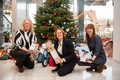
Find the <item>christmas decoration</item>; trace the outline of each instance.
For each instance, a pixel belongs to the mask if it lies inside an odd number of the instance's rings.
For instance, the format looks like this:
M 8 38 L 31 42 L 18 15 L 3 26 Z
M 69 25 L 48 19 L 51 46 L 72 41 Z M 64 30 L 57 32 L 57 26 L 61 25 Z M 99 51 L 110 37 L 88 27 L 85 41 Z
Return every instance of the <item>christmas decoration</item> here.
M 74 31 L 71 31 L 71 33 L 74 33 Z
M 56 13 L 52 14 L 55 16 L 56 16 Z
M 51 24 L 52 20 L 49 20 L 49 24 Z
M 66 20 L 69 20 L 69 18 L 66 18 Z
M 34 16 L 36 17 L 34 17 L 36 22 L 35 23 L 34 31 L 36 32 L 37 40 L 38 44 L 39 42 L 43 43 L 49 40 L 53 40 L 51 41 L 54 42 L 54 32 L 57 28 L 61 28 L 65 31 L 66 37 L 67 39 L 68 37 L 71 41 L 76 42 L 80 42 L 80 38 L 79 40 L 76 36 L 74 39 L 70 37 L 72 36 L 79 33 L 81 31 L 77 31 L 77 27 L 74 26 L 77 26 L 77 22 L 75 18 L 74 20 L 74 17 L 70 15 L 73 15 L 73 12 L 70 11 L 70 0 L 45 0 L 45 3 L 44 1 L 43 6 L 41 6 L 38 8 L 39 12 L 39 13 Z M 71 31 L 74 31 L 72 34 Z
M 54 32 L 56 29 L 57 28 L 53 28 Z
M 46 35 L 46 38 L 49 38 L 49 35 Z
M 48 23 L 46 23 L 46 26 L 48 26 Z
M 69 30 L 70 29 L 66 29 L 67 33 Z
M 45 36 L 42 37 L 45 38 Z
M 43 35 L 43 33 L 40 34 Z
M 74 36 L 77 37 L 77 35 Z
M 51 4 L 54 4 L 53 0 L 52 2 L 51 0 Z
M 78 24 L 77 27 L 79 27 Z
M 39 42 L 39 45 L 41 45 L 41 42 Z

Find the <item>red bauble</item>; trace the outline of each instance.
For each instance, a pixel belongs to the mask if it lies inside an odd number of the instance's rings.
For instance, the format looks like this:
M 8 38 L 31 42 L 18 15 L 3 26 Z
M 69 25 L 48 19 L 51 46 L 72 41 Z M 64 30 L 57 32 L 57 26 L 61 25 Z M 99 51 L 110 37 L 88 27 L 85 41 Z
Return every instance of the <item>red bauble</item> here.
M 41 42 L 39 42 L 39 45 L 41 45 Z
M 77 35 L 74 36 L 77 37 Z
M 74 31 L 71 31 L 71 33 L 74 33 Z
M 56 13 L 52 14 L 55 16 L 56 16 Z
M 69 20 L 69 18 L 66 18 L 66 20 Z
M 46 26 L 48 26 L 48 23 L 46 23 Z
M 68 8 L 65 9 L 68 10 Z
M 71 17 L 73 16 L 72 14 Z
M 54 32 L 56 29 L 57 28 L 53 28 Z
M 52 2 L 51 0 L 51 4 L 54 4 L 53 0 Z
M 78 24 L 77 27 L 79 27 Z
M 49 35 L 46 35 L 46 38 L 49 38 Z
M 36 33 L 35 31 L 34 33 Z

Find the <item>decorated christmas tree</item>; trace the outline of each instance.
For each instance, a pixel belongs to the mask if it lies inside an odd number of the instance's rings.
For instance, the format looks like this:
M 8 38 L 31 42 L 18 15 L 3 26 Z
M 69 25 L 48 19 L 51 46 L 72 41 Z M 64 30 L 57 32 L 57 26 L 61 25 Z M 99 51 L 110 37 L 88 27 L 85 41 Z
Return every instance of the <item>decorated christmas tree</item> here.
M 68 0 L 45 0 L 47 1 L 42 4 L 44 6 L 40 7 L 39 8 L 39 13 L 35 15 L 35 19 L 36 23 L 35 24 L 36 26 L 34 30 L 36 33 L 37 39 L 39 43 L 43 43 L 47 41 L 48 40 L 52 40 L 54 43 L 54 32 L 56 29 L 57 28 L 62 28 L 66 33 L 66 37 L 73 41 L 73 42 L 77 42 L 81 41 L 77 38 L 78 36 L 79 31 L 77 31 L 77 29 L 79 26 L 77 24 L 76 20 L 74 18 L 73 12 L 70 12 L 70 1 Z

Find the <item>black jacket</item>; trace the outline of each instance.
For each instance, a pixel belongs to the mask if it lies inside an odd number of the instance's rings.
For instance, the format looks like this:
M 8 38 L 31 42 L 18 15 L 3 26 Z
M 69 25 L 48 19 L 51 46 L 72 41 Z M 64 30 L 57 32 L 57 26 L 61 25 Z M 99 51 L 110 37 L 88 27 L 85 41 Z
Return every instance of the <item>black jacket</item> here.
M 74 65 L 75 65 L 77 61 L 77 57 L 74 51 L 74 47 L 72 41 L 66 38 L 63 38 L 62 49 L 63 58 L 67 61 L 65 63 L 69 65 L 70 67 L 74 67 Z M 56 41 L 54 45 L 55 48 L 58 53 L 57 48 L 58 50 L 58 44 L 59 46 L 58 41 Z

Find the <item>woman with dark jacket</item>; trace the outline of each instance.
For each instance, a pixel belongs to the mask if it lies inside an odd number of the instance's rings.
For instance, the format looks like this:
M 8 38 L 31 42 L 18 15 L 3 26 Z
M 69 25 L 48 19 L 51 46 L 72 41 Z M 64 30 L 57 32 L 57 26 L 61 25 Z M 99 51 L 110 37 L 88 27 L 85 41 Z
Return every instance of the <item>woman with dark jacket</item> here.
M 33 25 L 31 20 L 29 19 L 25 19 L 22 24 L 22 26 L 20 30 L 16 31 L 14 39 L 14 45 L 11 50 L 10 53 L 10 54 L 16 61 L 16 65 L 18 66 L 19 70 L 19 72 L 23 72 L 24 70 L 23 71 L 23 66 L 28 67 L 26 68 L 33 69 L 34 67 L 34 59 L 32 54 L 30 54 L 36 52 L 32 50 L 29 50 L 29 46 L 30 47 L 32 43 L 36 43 L 37 41 L 37 39 L 34 32 L 33 31 Z
M 75 53 L 74 52 L 74 47 L 72 41 L 66 38 L 65 33 L 61 28 L 57 28 L 54 33 L 54 37 L 56 41 L 57 40 L 54 45 L 54 47 L 58 53 L 59 57 L 60 55 L 61 61 L 58 65 L 57 63 L 56 66 L 57 68 L 51 71 L 54 72 L 58 72 L 59 77 L 60 76 L 63 76 L 67 74 L 72 72 L 75 66 L 77 61 L 77 57 Z
M 78 62 L 79 66 L 80 65 L 86 66 L 84 65 L 88 66 L 92 66 L 91 67 L 86 69 L 88 71 L 92 71 L 94 68 L 96 72 L 102 72 L 104 68 L 105 69 L 108 67 L 105 66 L 106 60 L 106 55 L 103 49 L 101 37 L 100 39 L 100 36 L 95 34 L 95 29 L 93 24 L 88 24 L 86 28 L 86 36 L 87 44 L 90 50 L 91 52 L 92 50 L 93 55 L 92 56 L 92 60 L 88 60 L 88 58 L 86 62 Z

